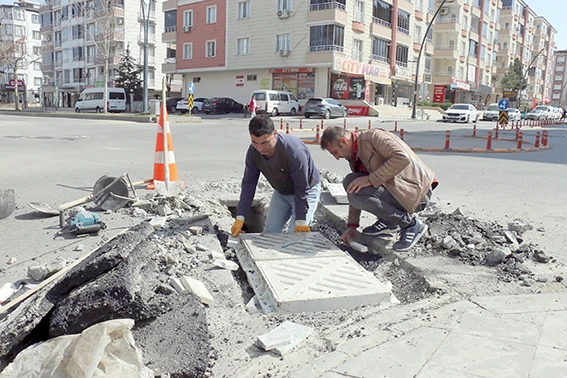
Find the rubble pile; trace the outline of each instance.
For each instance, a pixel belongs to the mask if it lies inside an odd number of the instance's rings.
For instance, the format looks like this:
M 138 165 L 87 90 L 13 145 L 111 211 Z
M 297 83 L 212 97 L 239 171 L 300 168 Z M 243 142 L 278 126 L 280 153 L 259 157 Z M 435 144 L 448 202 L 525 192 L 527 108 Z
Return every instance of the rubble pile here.
M 495 222 L 479 221 L 458 209 L 451 214 L 443 213 L 438 211 L 427 217 L 426 222 L 429 228 L 428 234 L 420 240 L 420 253 L 452 256 L 472 265 L 483 265 L 497 267 L 502 274 L 502 278 L 506 281 L 511 281 L 519 278 L 526 284 L 525 279 L 534 274 L 524 263 L 530 260 L 540 263 L 547 263 L 554 260 L 533 244 L 524 242 L 521 234 L 533 228 L 530 224 L 524 220 L 516 219 L 505 227 Z

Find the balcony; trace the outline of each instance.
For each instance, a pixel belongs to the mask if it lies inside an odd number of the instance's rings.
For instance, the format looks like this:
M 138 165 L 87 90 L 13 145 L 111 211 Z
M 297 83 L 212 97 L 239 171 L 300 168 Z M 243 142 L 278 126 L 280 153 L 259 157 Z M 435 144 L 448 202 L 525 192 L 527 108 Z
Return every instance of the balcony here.
M 60 60 L 56 60 L 54 64 L 55 68 L 61 68 L 62 66 L 62 61 Z
M 365 25 L 362 20 L 363 18 L 364 17 L 357 18 L 355 13 L 355 18 L 352 22 L 352 30 L 356 32 L 363 33 L 365 32 Z
M 156 42 L 156 35 L 154 34 L 148 34 L 148 43 L 153 44 L 157 43 Z M 139 34 L 138 35 L 138 42 L 139 44 L 143 44 L 144 42 L 144 37 L 143 33 Z
M 414 15 L 415 19 L 419 21 L 423 21 L 425 18 L 425 16 L 423 12 L 419 10 L 416 9 L 414 13 Z
M 42 6 L 41 6 L 39 10 L 39 14 L 41 14 L 49 12 L 52 10 L 52 6 L 50 4 L 46 4 Z
M 371 57 L 373 61 L 379 62 L 385 64 L 389 64 L 389 58 L 373 54 Z
M 463 4 L 463 9 L 465 12 L 469 12 L 470 10 L 470 5 L 468 4 Z
M 55 40 L 54 43 L 54 48 L 61 48 L 62 46 L 62 41 L 60 40 Z
M 439 71 L 433 71 L 432 74 L 432 83 L 435 84 L 449 84 L 449 83 L 452 77 L 453 79 L 454 72 L 452 71 L 446 70 L 443 70 Z
M 177 4 L 177 0 L 166 0 L 165 2 L 164 0 L 162 7 L 162 11 L 164 12 L 172 10 L 176 10 L 178 5 Z
M 166 59 L 164 63 L 162 65 L 162 72 L 171 74 L 176 72 L 176 58 L 168 58 L 170 59 Z
M 309 51 L 306 55 L 306 64 L 332 64 L 334 59 L 335 54 L 343 59 L 347 59 L 342 46 L 332 45 L 327 46 L 310 46 Z
M 52 49 L 53 51 L 53 42 L 51 41 L 42 41 L 41 44 L 41 51 L 44 52 L 50 52 Z
M 107 34 L 101 33 L 95 35 L 94 38 L 95 41 L 102 41 L 108 38 L 113 41 L 124 41 L 124 30 L 118 30 L 111 34 Z
M 388 22 L 375 17 L 373 17 L 373 21 L 371 25 L 371 34 L 374 36 L 380 37 L 386 39 L 391 39 L 392 33 L 391 24 Z
M 169 26 L 171 27 L 166 27 L 164 28 L 164 32 L 162 34 L 162 42 L 165 43 L 175 43 L 177 39 L 177 30 L 176 26 Z
M 458 53 L 453 45 L 435 45 L 434 48 L 434 54 L 435 58 L 455 59 L 455 61 L 458 57 Z
M 150 11 L 149 16 L 149 20 L 155 22 L 157 20 L 156 17 L 156 12 L 154 11 Z M 143 21 L 143 15 L 141 11 L 139 11 L 138 14 L 138 21 Z
M 117 56 L 113 56 L 108 59 L 108 62 L 110 65 L 115 64 L 119 64 L 121 61 L 121 57 Z M 98 55 L 94 57 L 94 64 L 98 64 L 97 65 L 106 63 L 103 57 L 99 55 Z M 87 57 L 87 62 L 88 60 L 91 57 Z
M 315 4 L 311 5 L 309 11 L 307 15 L 307 22 L 311 23 L 327 21 L 333 21 L 345 25 L 347 24 L 348 16 L 346 12 L 346 9 L 344 4 L 333 1 L 326 2 L 328 3 Z
M 440 18 L 435 21 L 434 30 L 436 32 L 443 32 L 452 31 L 457 32 L 460 28 L 458 24 L 458 20 L 457 16 L 449 16 L 447 17 L 442 17 Z
M 44 72 L 50 71 L 54 71 L 54 66 L 53 62 L 45 62 L 41 64 L 41 71 Z
M 40 27 L 40 32 L 42 33 L 46 32 L 53 31 L 53 24 L 51 23 L 47 23 L 49 24 L 42 24 Z

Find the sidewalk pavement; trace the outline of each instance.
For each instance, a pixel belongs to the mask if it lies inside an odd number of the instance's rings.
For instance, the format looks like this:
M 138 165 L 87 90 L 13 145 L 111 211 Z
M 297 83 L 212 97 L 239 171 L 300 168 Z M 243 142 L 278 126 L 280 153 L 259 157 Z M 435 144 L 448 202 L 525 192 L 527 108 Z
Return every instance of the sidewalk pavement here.
M 450 304 L 429 312 L 416 309 L 410 319 L 381 329 L 361 328 L 367 334 L 362 337 L 349 339 L 338 345 L 336 350 L 316 360 L 290 376 L 306 378 L 314 377 L 327 378 L 353 377 L 422 378 L 467 378 L 471 377 L 502 378 L 510 377 L 551 378 L 567 377 L 567 293 L 553 293 L 510 296 L 475 297 Z

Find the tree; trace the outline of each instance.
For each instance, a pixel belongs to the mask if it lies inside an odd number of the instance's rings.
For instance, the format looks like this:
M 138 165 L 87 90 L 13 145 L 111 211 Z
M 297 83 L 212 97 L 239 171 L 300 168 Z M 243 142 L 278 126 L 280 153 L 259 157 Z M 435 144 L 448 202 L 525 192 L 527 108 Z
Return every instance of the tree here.
M 521 91 L 527 88 L 528 82 L 523 71 L 524 70 L 523 65 L 520 59 L 516 58 L 510 66 L 508 70 L 504 75 L 501 81 L 501 86 L 503 90 L 512 91 Z
M 139 76 L 142 71 L 142 69 L 136 64 L 136 60 L 132 56 L 128 46 L 125 51 L 122 55 L 122 59 L 120 64 L 118 68 L 118 76 L 115 80 L 116 87 L 124 88 L 127 94 L 132 93 L 138 94 L 142 88 L 142 82 Z
M 30 54 L 27 49 L 26 39 L 25 36 L 17 39 L 13 39 L 12 36 L 3 36 L 0 40 L 0 66 L 3 66 L 12 71 L 14 78 L 14 85 L 15 107 L 16 111 L 20 110 L 19 106 L 18 69 L 26 67 L 34 62 L 39 60 L 41 57 L 36 54 Z

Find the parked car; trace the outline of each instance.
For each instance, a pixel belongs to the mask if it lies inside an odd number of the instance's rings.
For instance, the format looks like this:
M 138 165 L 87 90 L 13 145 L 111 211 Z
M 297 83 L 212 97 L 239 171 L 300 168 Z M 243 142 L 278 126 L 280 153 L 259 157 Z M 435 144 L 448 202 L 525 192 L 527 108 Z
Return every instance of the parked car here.
M 271 116 L 276 116 L 282 113 L 287 114 L 294 115 L 299 111 L 301 107 L 296 97 L 293 93 L 285 91 L 267 90 L 257 90 L 252 93 L 251 97 L 255 97 L 260 113 L 265 113 L 273 115 Z
M 541 106 L 538 106 L 534 109 L 540 110 L 542 113 L 542 117 L 539 119 L 553 119 L 553 107 L 544 105 L 539 105 Z
M 305 110 L 304 112 L 305 118 L 309 118 L 312 116 L 317 116 L 322 117 L 326 119 L 333 117 L 346 117 L 348 114 L 347 108 L 340 103 L 336 100 L 329 98 L 310 98 L 305 105 Z
M 104 111 L 104 88 L 86 88 L 81 93 L 79 98 L 75 104 L 75 112 L 88 111 L 94 111 L 99 113 Z M 107 108 L 108 112 L 122 112 L 126 111 L 126 94 L 124 88 L 109 87 L 107 93 Z
M 553 108 L 554 114 L 554 119 L 557 120 L 561 119 L 563 114 L 563 110 L 561 108 L 555 107 Z
M 203 104 L 202 109 L 205 114 L 215 113 L 222 114 L 227 114 L 232 112 L 237 113 L 241 113 L 244 109 L 244 105 L 235 101 L 234 99 L 225 97 L 215 97 L 206 100 Z
M 166 99 L 166 106 L 169 113 L 169 114 L 173 114 L 176 113 L 177 109 L 177 105 L 178 101 L 183 100 L 183 97 L 171 97 Z
M 204 98 L 195 98 L 193 101 L 192 115 L 203 111 L 203 106 L 204 102 L 208 99 Z M 182 113 L 187 113 L 188 111 L 188 99 L 185 98 L 179 101 L 178 101 L 176 106 L 176 110 Z
M 484 121 L 493 121 L 498 119 L 500 110 L 498 106 L 498 104 L 494 103 L 489 105 L 485 111 L 484 111 L 482 119 Z
M 448 109 L 444 112 L 443 117 L 444 122 L 463 122 L 467 123 L 471 121 L 473 122 L 477 122 L 479 117 L 477 109 L 473 105 L 469 104 L 454 104 Z
M 509 122 L 515 121 L 519 121 L 522 119 L 522 115 L 519 109 L 513 108 L 508 108 L 507 110 Z
M 528 112 L 526 116 L 526 119 L 531 120 L 536 120 L 545 119 L 546 115 L 541 109 L 539 109 L 535 108 Z

